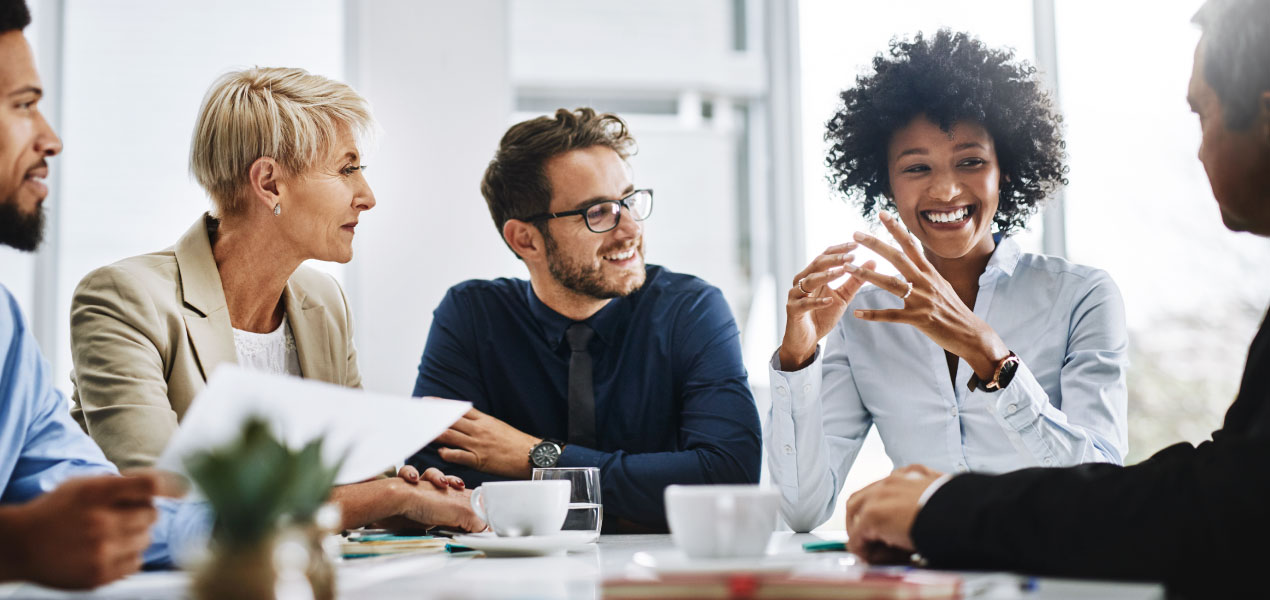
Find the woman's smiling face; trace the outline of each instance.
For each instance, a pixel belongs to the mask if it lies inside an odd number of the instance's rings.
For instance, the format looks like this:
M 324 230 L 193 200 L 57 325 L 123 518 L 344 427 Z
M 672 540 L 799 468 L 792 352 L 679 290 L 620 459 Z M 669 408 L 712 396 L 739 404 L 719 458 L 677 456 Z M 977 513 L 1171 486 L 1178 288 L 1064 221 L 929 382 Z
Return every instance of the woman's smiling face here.
M 947 259 L 959 259 L 980 250 L 990 254 L 995 245 L 991 237 L 991 229 L 999 198 L 1000 171 L 993 138 L 981 124 L 965 121 L 956 122 L 948 133 L 922 114 L 892 135 L 888 150 L 888 171 L 891 194 L 900 217 L 909 231 L 918 237 L 928 254 Z

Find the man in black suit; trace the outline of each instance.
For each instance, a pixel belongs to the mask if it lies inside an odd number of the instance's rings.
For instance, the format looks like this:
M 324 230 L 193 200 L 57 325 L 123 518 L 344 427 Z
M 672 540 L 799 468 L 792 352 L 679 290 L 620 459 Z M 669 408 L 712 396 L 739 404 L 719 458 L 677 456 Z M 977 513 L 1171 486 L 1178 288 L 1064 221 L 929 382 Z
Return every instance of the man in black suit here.
M 870 562 L 888 562 L 917 552 L 934 567 L 1002 569 L 1065 576 L 1165 581 L 1172 593 L 1215 598 L 1239 590 L 1270 588 L 1264 572 L 1270 533 L 1270 316 L 1253 340 L 1238 396 L 1228 412 L 1222 429 L 1198 447 L 1183 443 L 1168 447 L 1138 465 L 1091 464 L 1061 469 L 1028 469 L 996 476 L 968 474 L 949 477 L 919 465 L 908 466 L 854 494 L 846 503 L 850 549 Z M 1204 31 L 1197 49 L 1187 99 L 1201 120 L 1202 140 L 1199 154 L 1227 228 L 1270 237 L 1270 3 L 1263 0 L 1209 0 L 1192 19 Z

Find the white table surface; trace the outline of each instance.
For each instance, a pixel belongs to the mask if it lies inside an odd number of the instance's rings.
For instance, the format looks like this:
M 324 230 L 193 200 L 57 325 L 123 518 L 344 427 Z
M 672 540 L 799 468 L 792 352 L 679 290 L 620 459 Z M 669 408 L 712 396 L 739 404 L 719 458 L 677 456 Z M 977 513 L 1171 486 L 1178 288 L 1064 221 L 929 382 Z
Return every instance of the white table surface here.
M 541 598 L 600 599 L 602 579 L 644 572 L 630 560 L 639 551 L 665 557 L 674 549 L 669 535 L 603 536 L 597 544 L 587 550 L 556 556 L 513 558 L 491 558 L 430 554 L 346 561 L 339 566 L 340 598 L 356 599 L 405 598 L 486 599 Z M 978 581 L 991 576 L 995 582 L 981 598 L 1110 598 L 1128 600 L 1162 599 L 1165 595 L 1160 585 L 1048 579 L 1037 579 L 1035 592 L 1019 592 L 1015 576 L 967 574 Z M 0 584 L 0 598 L 141 598 L 170 599 L 187 597 L 188 574 L 180 572 L 141 573 L 89 593 L 64 593 L 28 584 Z M 832 569 L 854 564 L 855 557 L 845 552 L 803 553 L 802 543 L 826 539 L 843 539 L 843 535 L 795 534 L 786 532 L 774 534 L 769 553 L 784 558 L 799 556 Z

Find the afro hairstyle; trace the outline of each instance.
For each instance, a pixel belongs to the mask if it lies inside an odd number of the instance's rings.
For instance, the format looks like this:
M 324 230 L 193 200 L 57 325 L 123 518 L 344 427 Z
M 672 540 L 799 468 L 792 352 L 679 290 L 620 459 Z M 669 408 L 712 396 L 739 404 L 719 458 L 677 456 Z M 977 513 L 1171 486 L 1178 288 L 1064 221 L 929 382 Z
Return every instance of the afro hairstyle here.
M 1036 75 L 1036 68 L 1023 61 L 1015 61 L 1013 50 L 994 50 L 970 35 L 941 29 L 930 40 L 919 33 L 910 41 L 892 40 L 888 52 L 876 56 L 872 62 L 873 72 L 857 77 L 855 86 L 840 93 L 842 103 L 827 125 L 829 182 L 845 196 L 856 201 L 866 219 L 882 209 L 895 209 L 889 186 L 888 147 L 894 133 L 922 114 L 948 133 L 957 122 L 967 121 L 981 124 L 993 139 L 1002 176 L 999 202 L 993 223 L 1004 236 L 1020 230 L 1050 194 L 1066 184 L 1065 146 L 1060 129 L 1062 119 Z

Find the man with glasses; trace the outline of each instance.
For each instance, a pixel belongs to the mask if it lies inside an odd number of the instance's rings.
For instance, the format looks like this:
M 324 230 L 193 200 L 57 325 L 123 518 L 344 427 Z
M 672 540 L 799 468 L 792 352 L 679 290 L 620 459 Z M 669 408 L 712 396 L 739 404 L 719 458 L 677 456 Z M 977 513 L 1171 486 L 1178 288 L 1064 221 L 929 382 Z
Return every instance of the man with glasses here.
M 741 357 L 738 328 L 719 290 L 697 278 L 644 263 L 643 227 L 653 208 L 653 190 L 635 188 L 627 161 L 635 142 L 620 117 L 583 108 L 521 122 L 507 131 L 480 187 L 504 243 L 527 265 L 531 279 L 470 280 L 451 288 L 435 312 L 413 395 L 471 400 L 476 408 L 410 461 L 421 469 L 434 465 L 474 483 L 504 479 L 528 479 L 534 467 L 599 467 L 606 532 L 665 531 L 663 489 L 670 484 L 753 483 L 758 481 L 761 449 L 759 421 Z

